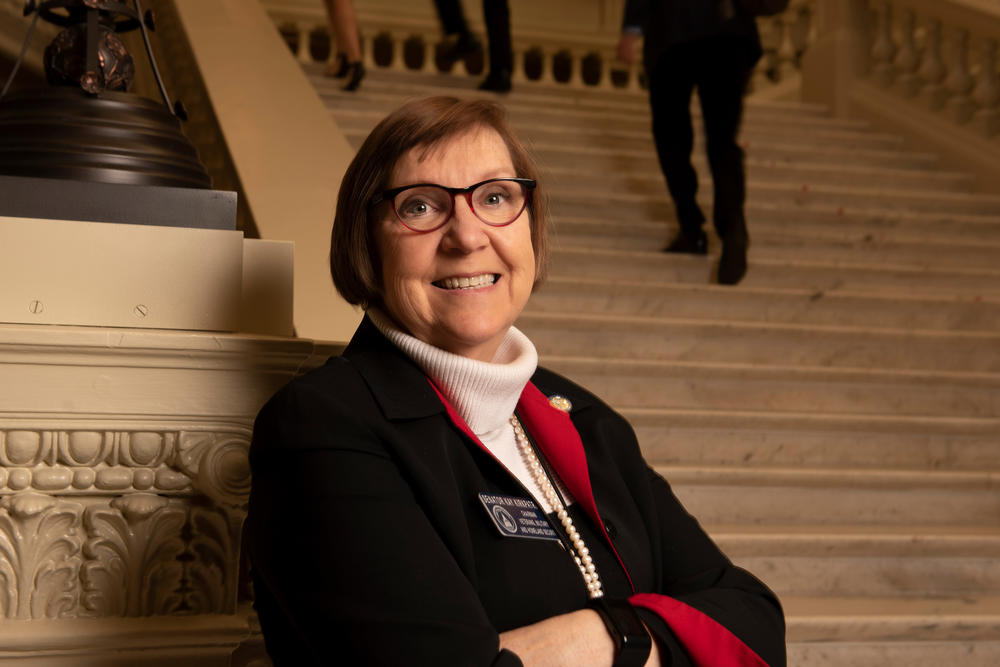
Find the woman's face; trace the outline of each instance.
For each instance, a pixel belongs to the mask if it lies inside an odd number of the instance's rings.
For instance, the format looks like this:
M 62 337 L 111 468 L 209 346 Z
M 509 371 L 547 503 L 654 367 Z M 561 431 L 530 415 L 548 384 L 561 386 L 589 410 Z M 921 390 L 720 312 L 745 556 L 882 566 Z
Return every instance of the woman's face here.
M 376 242 L 382 266 L 385 310 L 404 330 L 420 340 L 459 355 L 490 362 L 505 334 L 523 309 L 531 293 L 536 271 L 530 233 L 530 219 L 527 207 L 513 223 L 503 227 L 490 227 L 472 213 L 465 197 L 456 196 L 452 217 L 439 229 L 424 234 L 411 231 L 399 222 L 390 206 L 386 206 L 376 229 Z M 405 154 L 393 169 L 390 188 L 419 183 L 433 183 L 450 187 L 465 187 L 494 177 L 516 177 L 509 153 L 500 135 L 491 128 L 479 128 L 444 141 L 429 151 L 419 146 Z M 470 278 L 475 287 L 458 288 L 448 279 Z

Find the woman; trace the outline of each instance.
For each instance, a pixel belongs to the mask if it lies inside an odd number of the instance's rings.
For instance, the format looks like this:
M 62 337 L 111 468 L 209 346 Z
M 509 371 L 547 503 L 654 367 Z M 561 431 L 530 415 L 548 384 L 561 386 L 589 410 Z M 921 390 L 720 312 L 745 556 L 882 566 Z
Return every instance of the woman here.
M 626 421 L 589 392 L 538 365 L 535 348 L 513 325 L 546 270 L 546 211 L 534 164 L 493 103 L 439 97 L 410 102 L 379 123 L 359 151 L 342 182 L 330 251 L 334 284 L 345 299 L 366 309 L 366 316 L 343 355 L 290 383 L 265 405 L 257 420 L 251 452 L 253 479 L 248 525 L 256 604 L 269 651 L 277 665 L 784 665 L 784 623 L 778 600 L 760 581 L 730 563 L 674 498 L 666 482 L 648 468 Z

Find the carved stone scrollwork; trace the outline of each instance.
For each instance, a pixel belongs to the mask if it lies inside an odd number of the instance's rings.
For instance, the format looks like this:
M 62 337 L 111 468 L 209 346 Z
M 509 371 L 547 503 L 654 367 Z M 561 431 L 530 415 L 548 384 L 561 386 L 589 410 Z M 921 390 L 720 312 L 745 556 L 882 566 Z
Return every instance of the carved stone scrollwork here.
M 181 432 L 178 439 L 176 460 L 174 464 L 193 479 L 197 488 L 217 502 L 224 505 L 242 505 L 246 503 L 250 488 L 250 471 L 248 459 L 249 441 L 243 434 L 231 433 Z
M 89 537 L 85 545 L 86 562 L 82 568 L 83 604 L 90 613 L 100 616 L 136 616 L 173 613 L 181 609 L 183 602 L 181 591 L 183 567 L 179 557 L 185 549 L 182 531 L 186 518 L 186 509 L 177 502 L 152 494 L 137 493 L 113 499 L 109 506 L 88 507 L 84 514 L 84 523 Z
M 126 430 L 26 428 L 20 424 L 0 432 L 0 618 L 35 619 L 69 617 L 146 616 L 180 614 L 228 614 L 236 610 L 241 529 L 250 486 L 249 431 L 233 425 L 216 431 L 145 428 Z
M 31 492 L 26 492 L 7 497 L 0 501 L 0 617 L 19 619 L 57 618 L 74 614 L 77 607 L 76 584 L 81 561 L 80 505 Z
M 195 613 L 235 613 L 237 597 L 236 591 L 240 538 L 244 512 L 215 508 L 194 507 L 190 515 L 190 532 L 191 536 L 185 561 L 185 579 L 187 585 L 184 592 L 184 597 L 186 608 Z

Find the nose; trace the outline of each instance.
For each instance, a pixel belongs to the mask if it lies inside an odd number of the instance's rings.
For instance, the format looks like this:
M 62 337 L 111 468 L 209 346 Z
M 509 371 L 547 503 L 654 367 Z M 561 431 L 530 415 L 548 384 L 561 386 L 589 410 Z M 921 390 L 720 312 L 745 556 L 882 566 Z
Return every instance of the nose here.
M 470 252 L 485 246 L 489 243 L 489 238 L 485 224 L 473 212 L 468 198 L 463 196 L 456 196 L 454 200 L 450 219 L 446 223 L 444 228 L 445 232 L 442 238 L 442 249 Z

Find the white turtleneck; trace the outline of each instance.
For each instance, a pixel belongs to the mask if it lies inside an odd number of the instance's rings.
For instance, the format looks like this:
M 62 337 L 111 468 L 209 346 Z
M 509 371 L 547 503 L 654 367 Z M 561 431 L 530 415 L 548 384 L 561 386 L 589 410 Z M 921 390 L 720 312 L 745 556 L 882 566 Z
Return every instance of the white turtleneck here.
M 396 328 L 389 318 L 374 308 L 369 308 L 367 314 L 384 336 L 415 361 L 432 380 L 482 443 L 526 488 L 546 514 L 552 510 L 519 451 L 510 420 L 521 394 L 537 367 L 537 352 L 530 340 L 514 326 L 508 330 L 492 362 L 479 361 L 451 353 L 426 343 Z M 562 497 L 569 499 L 566 489 L 557 481 Z

